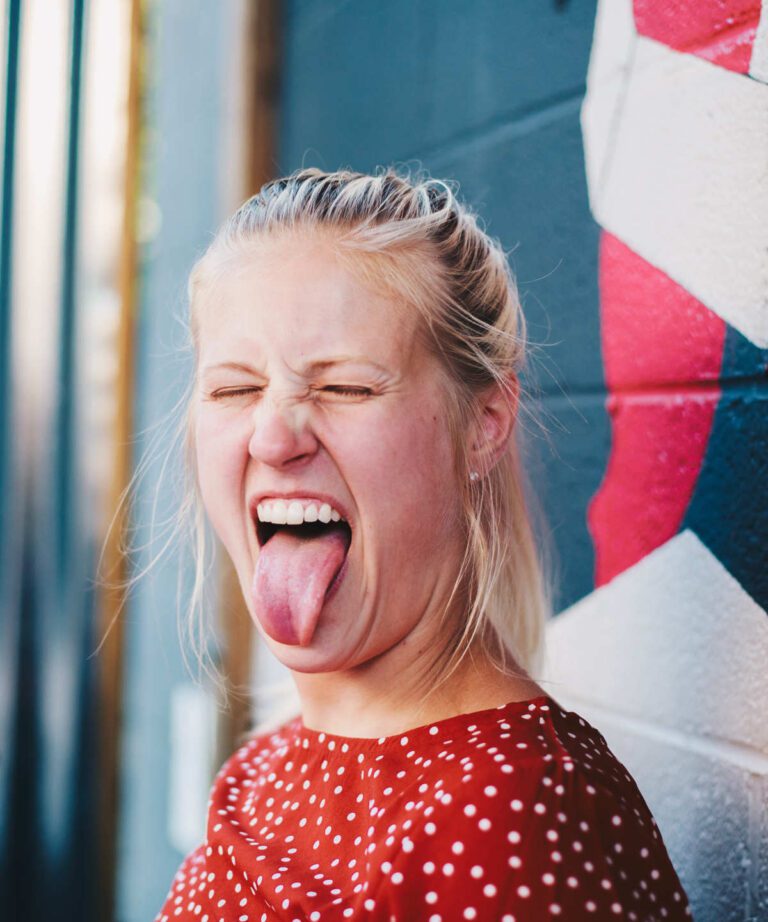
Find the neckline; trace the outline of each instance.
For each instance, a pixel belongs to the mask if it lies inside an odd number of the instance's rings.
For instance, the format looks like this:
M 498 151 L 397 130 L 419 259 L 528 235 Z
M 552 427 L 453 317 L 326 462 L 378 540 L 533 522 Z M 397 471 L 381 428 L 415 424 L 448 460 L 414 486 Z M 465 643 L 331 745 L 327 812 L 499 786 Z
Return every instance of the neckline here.
M 464 722 L 470 724 L 482 721 L 490 716 L 507 714 L 511 712 L 551 708 L 558 705 L 547 693 L 530 698 L 510 701 L 496 706 L 459 714 L 404 730 L 398 733 L 387 736 L 375 737 L 355 737 L 336 734 L 305 727 L 301 713 L 293 719 L 292 723 L 298 742 L 303 740 L 322 745 L 331 742 L 338 745 L 357 746 L 383 746 L 395 742 L 400 745 L 405 737 L 410 738 L 425 736 L 437 736 L 441 731 L 450 730 L 454 725 Z

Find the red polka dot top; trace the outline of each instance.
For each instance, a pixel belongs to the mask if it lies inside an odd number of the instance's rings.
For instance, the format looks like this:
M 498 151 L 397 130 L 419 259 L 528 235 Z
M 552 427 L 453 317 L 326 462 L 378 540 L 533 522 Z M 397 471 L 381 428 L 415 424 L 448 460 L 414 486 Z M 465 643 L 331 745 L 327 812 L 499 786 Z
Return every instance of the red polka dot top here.
M 356 919 L 381 922 L 475 920 L 513 922 L 544 920 L 688 920 L 688 903 L 654 821 L 631 776 L 610 752 L 603 737 L 577 714 L 565 711 L 547 695 L 438 721 L 394 736 L 371 739 L 338 736 L 307 729 L 298 716 L 273 732 L 252 738 L 227 761 L 214 782 L 209 803 L 206 841 L 182 863 L 156 922 L 283 922 Z

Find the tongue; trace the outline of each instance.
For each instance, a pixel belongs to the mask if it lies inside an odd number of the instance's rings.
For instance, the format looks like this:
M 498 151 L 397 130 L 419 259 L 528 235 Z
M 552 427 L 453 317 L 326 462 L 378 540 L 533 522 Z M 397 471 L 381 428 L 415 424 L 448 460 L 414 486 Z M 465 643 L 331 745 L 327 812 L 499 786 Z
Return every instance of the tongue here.
M 347 530 L 341 526 L 324 528 L 311 537 L 309 530 L 297 528 L 279 529 L 260 551 L 252 584 L 252 596 L 255 612 L 267 634 L 276 641 L 287 644 L 306 645 L 311 642 L 328 589 L 345 561 L 348 544 Z

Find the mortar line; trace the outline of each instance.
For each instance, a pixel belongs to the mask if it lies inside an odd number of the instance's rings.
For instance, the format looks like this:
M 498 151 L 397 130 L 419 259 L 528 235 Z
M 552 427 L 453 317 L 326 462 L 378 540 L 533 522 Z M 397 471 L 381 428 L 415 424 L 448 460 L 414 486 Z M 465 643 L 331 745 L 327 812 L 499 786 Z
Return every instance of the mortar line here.
M 455 159 L 478 147 L 491 143 L 521 136 L 553 123 L 580 107 L 586 86 L 582 83 L 578 87 L 556 94 L 544 101 L 506 111 L 481 124 L 438 141 L 430 147 L 418 150 L 408 157 L 396 157 L 393 161 L 407 163 L 412 160 L 429 161 L 433 170 L 443 161 Z
M 621 729 L 627 729 L 658 742 L 666 743 L 676 748 L 730 763 L 752 774 L 768 775 L 768 755 L 745 744 L 740 744 L 702 735 L 694 735 L 655 724 L 638 717 L 626 715 L 612 708 L 591 702 L 577 694 L 566 692 L 563 700 L 569 703 L 573 702 L 577 709 L 582 708 L 608 724 L 616 725 Z

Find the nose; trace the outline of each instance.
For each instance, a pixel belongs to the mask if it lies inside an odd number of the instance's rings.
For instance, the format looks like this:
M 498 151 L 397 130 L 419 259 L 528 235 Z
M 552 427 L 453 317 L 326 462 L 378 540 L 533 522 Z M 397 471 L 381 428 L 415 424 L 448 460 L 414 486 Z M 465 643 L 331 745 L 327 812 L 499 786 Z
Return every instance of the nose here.
M 253 412 L 253 427 L 248 446 L 249 454 L 256 460 L 275 468 L 284 469 L 298 466 L 314 457 L 318 448 L 318 443 L 310 424 L 308 408 L 297 401 L 291 401 L 286 398 L 281 399 L 274 395 L 265 395 Z

